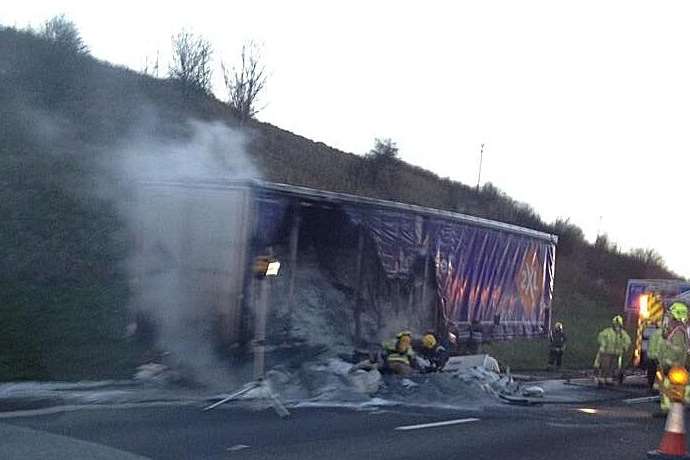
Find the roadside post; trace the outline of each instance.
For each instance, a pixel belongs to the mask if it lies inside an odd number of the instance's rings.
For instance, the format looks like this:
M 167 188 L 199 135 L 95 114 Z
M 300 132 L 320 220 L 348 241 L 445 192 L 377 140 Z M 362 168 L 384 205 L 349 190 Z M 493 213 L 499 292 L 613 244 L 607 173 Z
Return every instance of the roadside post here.
M 240 390 L 217 402 L 206 407 L 204 411 L 213 409 L 227 402 L 237 399 L 253 390 L 257 390 L 257 399 L 265 399 L 269 401 L 277 414 L 281 417 L 287 417 L 290 413 L 264 379 L 265 369 L 265 349 L 266 321 L 272 278 L 278 275 L 280 268 L 280 261 L 268 256 L 260 256 L 255 259 L 253 267 L 254 274 L 260 284 L 258 296 L 255 305 L 254 357 L 254 381 L 247 384 Z

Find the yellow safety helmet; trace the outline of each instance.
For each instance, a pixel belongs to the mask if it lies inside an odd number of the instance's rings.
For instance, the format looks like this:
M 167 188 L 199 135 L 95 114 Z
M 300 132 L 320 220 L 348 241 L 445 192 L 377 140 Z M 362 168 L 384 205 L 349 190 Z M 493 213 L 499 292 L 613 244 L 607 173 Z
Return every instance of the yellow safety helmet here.
M 556 322 L 554 326 L 555 329 L 563 329 L 563 323 L 561 322 Z
M 412 334 L 408 331 L 403 331 L 396 335 L 397 339 L 396 348 L 399 352 L 407 352 L 411 346 L 412 338 Z
M 618 315 L 617 315 L 613 318 L 612 322 L 614 326 L 623 326 L 623 320 L 622 316 Z
M 436 337 L 432 334 L 425 334 L 422 338 L 422 343 L 423 347 L 430 349 L 432 349 L 436 346 L 437 342 Z
M 669 310 L 674 319 L 681 321 L 688 321 L 688 309 L 687 305 L 681 302 L 674 302 L 671 306 Z
M 408 343 L 411 342 L 412 337 L 412 333 L 410 331 L 404 330 L 400 331 L 396 336 L 396 340 L 397 338 L 398 342 L 404 341 Z

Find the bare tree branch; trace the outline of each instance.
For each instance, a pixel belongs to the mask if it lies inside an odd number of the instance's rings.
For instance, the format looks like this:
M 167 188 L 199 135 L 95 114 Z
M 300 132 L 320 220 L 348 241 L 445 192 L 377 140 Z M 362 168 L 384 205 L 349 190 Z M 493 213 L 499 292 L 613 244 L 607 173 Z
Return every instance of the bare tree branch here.
M 265 68 L 261 63 L 260 55 L 254 43 L 250 42 L 242 47 L 240 68 L 233 67 L 232 71 L 228 71 L 224 64 L 221 62 L 225 85 L 228 92 L 228 103 L 233 110 L 242 122 L 246 121 L 254 117 L 261 109 L 256 104 L 258 97 L 262 92 L 265 86 L 267 79 Z
M 210 64 L 212 55 L 212 48 L 209 42 L 202 37 L 198 37 L 191 33 L 182 31 L 172 37 L 173 47 L 173 57 L 172 62 L 169 67 L 169 77 L 177 80 L 183 83 L 186 87 L 196 89 L 207 93 L 211 93 L 211 80 L 212 72 Z
M 150 64 L 149 61 L 149 56 L 145 56 L 145 62 L 144 67 L 142 71 L 145 75 L 151 76 L 155 78 L 159 78 L 159 49 L 156 52 L 155 60 L 152 59 Z

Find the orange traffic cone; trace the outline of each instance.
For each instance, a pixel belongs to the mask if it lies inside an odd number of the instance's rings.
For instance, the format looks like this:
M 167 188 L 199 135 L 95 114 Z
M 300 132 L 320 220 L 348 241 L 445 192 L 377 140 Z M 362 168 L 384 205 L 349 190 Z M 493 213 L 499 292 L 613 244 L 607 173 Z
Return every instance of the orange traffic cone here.
M 658 449 L 657 450 L 648 452 L 648 458 L 661 459 L 690 459 L 688 455 L 686 435 L 684 423 L 684 408 L 683 403 L 673 401 L 671 405 L 667 418 L 665 427 L 665 431 Z

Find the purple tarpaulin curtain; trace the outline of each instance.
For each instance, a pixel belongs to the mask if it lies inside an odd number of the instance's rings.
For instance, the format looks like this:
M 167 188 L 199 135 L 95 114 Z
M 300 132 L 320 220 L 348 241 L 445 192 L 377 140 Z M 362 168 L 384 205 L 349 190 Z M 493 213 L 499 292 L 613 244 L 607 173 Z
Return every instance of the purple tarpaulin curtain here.
M 428 248 L 429 240 L 428 229 L 423 218 L 424 217 L 386 210 L 371 210 L 349 207 L 345 209 L 354 224 L 365 226 L 373 240 L 386 275 L 392 279 L 409 279 L 412 275 L 412 270 L 415 262 L 424 252 Z
M 554 247 L 551 243 L 506 232 L 461 224 L 441 223 L 435 235 L 435 256 L 438 293 L 443 317 L 448 326 L 457 326 L 464 323 L 475 324 L 494 324 L 496 328 L 492 335 L 534 335 L 542 332 L 548 317 L 552 294 L 552 263 Z
M 434 258 L 438 299 L 442 316 L 447 328 L 459 330 L 461 325 L 492 325 L 489 335 L 494 337 L 529 336 L 544 333 L 548 325 L 553 289 L 555 246 L 552 242 L 507 231 L 438 218 L 428 218 L 398 211 L 353 207 L 345 208 L 353 222 L 366 228 L 374 242 L 385 273 L 392 279 L 408 279 L 413 275 L 412 270 L 415 261 L 429 248 Z

